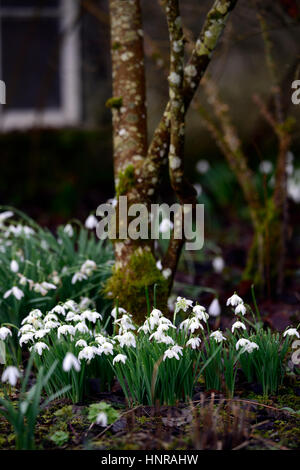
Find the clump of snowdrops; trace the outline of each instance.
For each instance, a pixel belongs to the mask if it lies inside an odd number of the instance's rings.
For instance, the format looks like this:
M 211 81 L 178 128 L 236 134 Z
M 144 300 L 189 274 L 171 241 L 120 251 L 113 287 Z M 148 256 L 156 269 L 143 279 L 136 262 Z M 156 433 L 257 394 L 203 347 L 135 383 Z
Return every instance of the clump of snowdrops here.
M 113 340 L 106 335 L 105 326 L 102 322 L 102 315 L 94 309 L 78 304 L 72 300 L 54 306 L 45 316 L 39 309 L 34 309 L 23 320 L 18 333 L 20 346 L 29 348 L 34 355 L 34 360 L 37 370 L 41 367 L 50 368 L 54 361 L 58 359 L 59 365 L 47 384 L 46 389 L 49 394 L 69 384 L 73 385 L 66 394 L 74 403 L 82 400 L 88 390 L 89 379 L 99 379 L 99 388 L 109 389 L 114 375 L 106 356 L 113 354 Z
M 211 331 L 209 325 L 209 315 L 203 305 L 193 305 L 193 301 L 178 296 L 175 306 L 173 321 L 165 317 L 160 310 L 154 308 L 142 326 L 138 327 L 133 323 L 131 315 L 121 308 L 122 318 L 115 318 L 115 326 L 120 330 L 114 338 L 116 355 L 112 360 L 112 366 L 129 402 L 154 404 L 157 399 L 160 403 L 173 404 L 180 399 L 187 401 L 192 398 L 194 390 L 199 378 L 203 376 L 206 388 L 222 391 L 232 397 L 234 393 L 238 371 L 240 368 L 249 382 L 256 381 L 261 385 L 264 395 L 275 393 L 282 382 L 285 374 L 289 348 L 293 337 L 300 338 L 297 329 L 289 328 L 282 334 L 269 330 L 264 330 L 254 296 L 255 312 L 236 293 L 227 300 L 227 306 L 232 308 L 236 318 L 230 330 L 223 332 L 219 330 Z M 186 317 L 181 323 L 176 321 L 179 314 Z M 114 309 L 113 316 L 118 315 Z
M 180 400 L 189 401 L 193 396 L 198 381 L 202 376 L 206 388 L 222 391 L 231 397 L 234 393 L 238 371 L 241 370 L 248 382 L 256 382 L 261 384 L 264 395 L 276 392 L 284 377 L 290 347 L 293 337 L 300 338 L 296 328 L 288 328 L 283 334 L 263 329 L 258 309 L 256 313 L 235 293 L 227 301 L 227 306 L 232 308 L 235 318 L 231 328 L 224 332 L 219 330 L 211 331 L 209 324 L 209 315 L 204 307 L 182 297 L 178 297 L 175 306 L 173 320 L 168 319 L 160 310 L 153 308 L 141 326 L 135 324 L 130 314 L 120 307 L 116 307 L 112 310 L 110 318 L 104 324 L 101 314 L 94 310 L 83 307 L 71 300 L 56 306 L 44 315 L 39 309 L 32 310 L 22 323 L 19 333 L 19 345 L 28 347 L 35 356 L 35 366 L 49 368 L 56 358 L 60 364 L 46 386 L 49 394 L 70 383 L 72 387 L 66 394 L 74 403 L 83 399 L 87 390 L 88 378 L 98 378 L 103 386 L 109 388 L 114 375 L 117 377 L 129 404 L 155 404 L 157 400 L 162 404 L 173 404 Z M 9 338 L 11 333 L 9 328 L 3 326 L 0 331 L 4 340 Z M 107 325 L 111 318 L 113 325 Z M 108 328 L 113 334 L 107 333 Z
M 0 297 L 1 323 L 6 322 L 20 327 L 21 320 L 34 308 L 49 310 L 56 305 L 58 301 L 65 301 L 70 298 L 78 301 L 88 299 L 97 302 L 97 308 L 103 311 L 109 306 L 109 302 L 101 296 L 99 287 L 110 274 L 113 257 L 111 245 L 97 239 L 92 231 L 97 221 L 94 216 L 89 216 L 84 227 L 78 222 L 58 227 L 56 235 L 52 234 L 48 229 L 44 229 L 39 226 L 31 219 L 19 211 L 12 209 L 0 213 Z

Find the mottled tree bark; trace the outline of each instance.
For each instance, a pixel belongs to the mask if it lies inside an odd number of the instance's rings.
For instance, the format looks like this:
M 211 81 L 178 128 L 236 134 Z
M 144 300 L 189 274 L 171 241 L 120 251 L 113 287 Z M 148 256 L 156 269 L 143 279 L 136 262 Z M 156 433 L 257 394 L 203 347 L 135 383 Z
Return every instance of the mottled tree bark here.
M 113 117 L 114 171 L 115 175 L 116 197 L 126 196 L 129 208 L 133 203 L 141 203 L 148 206 L 157 199 L 162 166 L 169 162 L 170 181 L 175 194 L 181 203 L 195 202 L 195 192 L 184 176 L 184 121 L 186 112 L 210 60 L 229 15 L 238 0 L 215 0 L 203 27 L 190 59 L 184 68 L 184 44 L 178 0 L 164 0 L 164 4 L 170 39 L 170 64 L 169 85 L 170 97 L 162 118 L 155 132 L 149 148 L 147 148 L 147 128 L 142 20 L 139 0 L 109 0 L 110 10 L 112 68 L 113 80 L 113 97 L 106 102 L 112 110 Z M 151 240 L 132 239 L 119 237 L 118 232 L 114 244 L 116 261 L 113 274 L 105 288 L 108 295 L 119 300 L 119 305 L 126 308 L 141 319 L 145 314 L 145 287 L 150 291 L 155 283 L 160 289 L 160 294 L 156 297 L 165 303 L 176 270 L 178 259 L 185 240 L 175 240 L 173 233 L 163 264 L 163 272 L 157 269 Z M 162 273 L 169 273 L 163 277 Z

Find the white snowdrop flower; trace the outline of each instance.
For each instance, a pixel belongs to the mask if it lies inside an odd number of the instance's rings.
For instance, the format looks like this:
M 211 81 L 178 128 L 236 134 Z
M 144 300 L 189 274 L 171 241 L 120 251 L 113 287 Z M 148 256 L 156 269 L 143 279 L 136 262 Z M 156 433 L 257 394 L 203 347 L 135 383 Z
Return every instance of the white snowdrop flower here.
M 218 330 L 210 334 L 210 337 L 214 339 L 217 343 L 221 343 L 224 340 L 226 340 L 226 336 L 225 338 L 220 330 Z
M 102 411 L 97 416 L 96 420 L 96 424 L 102 427 L 106 427 L 108 423 L 107 413 L 106 415 L 106 413 Z
M 122 362 L 124 365 L 127 359 L 127 356 L 123 354 L 119 354 L 115 356 L 113 360 L 113 366 L 116 363 Z
M 292 199 L 296 204 L 300 202 L 300 169 L 298 169 L 293 177 L 289 177 L 287 181 L 287 193 L 290 199 Z
M 119 315 L 127 314 L 127 312 L 124 308 L 120 307 L 118 307 L 118 310 L 115 306 L 111 312 L 111 316 L 115 319 L 117 319 L 117 310 Z
M 220 273 L 224 270 L 225 264 L 224 259 L 220 256 L 218 256 L 213 259 L 212 264 L 213 268 L 216 273 Z
M 180 75 L 175 72 L 171 72 L 169 76 L 169 80 L 171 84 L 178 85 L 181 83 L 181 79 Z
M 22 344 L 26 344 L 30 341 L 33 341 L 35 333 L 33 332 L 28 332 L 24 334 L 20 337 L 19 343 L 22 348 Z
M 95 324 L 98 319 L 102 320 L 102 315 L 99 313 L 95 311 L 87 310 L 85 310 L 81 315 L 82 318 L 87 320 Z
M 196 169 L 200 174 L 204 174 L 210 169 L 210 165 L 208 161 L 206 160 L 199 160 L 196 165 Z
M 8 219 L 9 218 L 10 218 L 14 215 L 12 211 L 5 211 L 0 214 L 0 225 L 2 225 L 4 221 Z
M 16 260 L 12 260 L 10 264 L 10 268 L 12 272 L 17 273 L 19 270 L 19 265 L 17 261 Z
M 73 300 L 69 300 L 67 301 L 63 304 L 63 308 L 69 310 L 74 311 L 72 312 L 77 312 L 79 311 L 78 304 Z
M 251 354 L 253 351 L 257 349 L 258 350 L 259 348 L 258 344 L 257 344 L 254 342 L 248 342 L 250 343 L 245 346 L 245 351 L 243 352 L 247 352 Z
M 169 359 L 175 358 L 176 360 L 180 360 L 180 358 L 179 354 L 181 353 L 182 356 L 182 348 L 180 348 L 180 347 L 176 345 L 166 350 L 163 357 L 163 361 L 164 361 L 168 358 Z
M 50 330 L 45 328 L 40 330 L 35 333 L 35 339 L 40 339 L 46 336 L 50 331 Z
M 159 330 L 158 330 L 156 331 L 150 335 L 149 340 L 150 342 L 154 337 L 155 341 L 159 342 L 161 338 L 164 334 L 163 331 Z
M 238 340 L 236 344 L 236 350 L 239 350 L 239 348 L 243 348 L 247 346 L 250 342 L 249 340 L 245 338 L 242 338 Z
M 207 321 L 209 317 L 208 313 L 206 311 L 205 307 L 200 305 L 197 305 L 193 307 L 193 313 L 194 313 L 197 320 L 207 322 Z
M 290 328 L 286 330 L 283 334 L 284 337 L 289 336 L 297 336 L 295 337 L 300 338 L 299 332 L 298 332 L 296 328 Z
M 88 278 L 87 274 L 84 273 L 80 271 L 78 272 L 76 272 L 72 277 L 71 282 L 73 285 L 78 282 L 82 282 L 83 280 L 87 280 Z
M 33 281 L 32 280 L 25 277 L 24 275 L 20 274 L 19 275 L 19 284 L 26 287 L 27 283 L 32 286 L 33 285 Z
M 66 233 L 69 237 L 73 237 L 74 233 L 74 232 L 73 228 L 71 224 L 67 224 L 64 228 L 64 233 Z
M 190 77 L 195 77 L 197 74 L 197 70 L 195 66 L 193 65 L 187 65 L 184 70 L 186 75 Z
M 93 215 L 92 214 L 88 216 L 85 222 L 85 227 L 90 230 L 92 230 L 97 227 L 98 222 L 97 218 Z
M 171 276 L 172 272 L 170 268 L 167 268 L 163 270 L 162 273 L 163 277 L 166 279 L 167 279 Z
M 23 319 L 21 323 L 23 325 L 25 323 L 33 323 L 33 321 L 37 319 L 42 318 L 43 315 L 40 309 L 35 309 L 31 311 L 28 316 Z
M 142 326 L 138 328 L 138 332 L 142 331 L 146 334 L 151 332 L 151 330 L 149 322 L 146 320 Z
M 24 325 L 19 329 L 18 336 L 22 336 L 25 333 L 30 332 L 35 333 L 35 329 L 34 329 L 33 325 L 29 324 L 26 324 Z
M 151 311 L 150 316 L 158 320 L 162 317 L 162 313 L 161 310 L 160 310 L 156 308 L 155 308 Z
M 75 343 L 75 347 L 87 347 L 87 342 L 85 340 L 81 339 L 79 340 Z
M 91 346 L 86 346 L 80 351 L 78 357 L 79 361 L 82 359 L 84 359 L 88 361 L 92 360 L 95 356 L 95 348 Z
M 245 303 L 242 303 L 238 304 L 235 308 L 235 315 L 240 314 L 244 316 L 246 314 L 247 310 L 244 304 Z
M 216 297 L 211 303 L 208 309 L 208 312 L 210 316 L 215 317 L 219 316 L 221 313 L 221 309 L 219 301 Z
M 189 324 L 191 320 L 189 319 L 185 319 L 187 320 L 182 321 L 179 326 L 179 327 L 180 330 L 185 329 L 183 330 L 187 331 Z
M 49 290 L 56 290 L 57 288 L 57 286 L 52 283 L 50 283 L 45 281 L 41 283 L 41 286 L 46 289 Z
M 104 342 L 101 346 L 101 352 L 105 354 L 106 355 L 113 355 L 113 345 L 109 342 L 108 341 Z
M 46 343 L 42 342 L 38 342 L 29 350 L 33 350 L 32 349 L 36 352 L 41 356 L 43 352 L 45 349 L 49 350 L 49 348 Z
M 44 318 L 44 322 L 51 321 L 58 321 L 58 318 L 56 314 L 52 313 L 49 312 Z
M 243 302 L 242 298 L 237 295 L 238 294 L 234 294 L 229 298 L 227 300 L 226 305 L 228 306 L 230 305 L 234 307 L 242 303 L 244 303 Z
M 43 296 L 47 295 L 48 291 L 47 289 L 43 287 L 40 283 L 35 283 L 34 286 L 34 292 L 41 294 Z
M 81 322 L 82 320 L 81 314 L 80 316 L 79 314 L 72 312 L 68 312 L 65 318 L 66 321 L 69 322 Z
M 177 311 L 182 310 L 185 312 L 186 312 L 188 308 L 192 308 L 193 306 L 193 301 L 179 296 L 178 295 L 175 307 Z
M 78 360 L 72 353 L 68 352 L 65 356 L 62 365 L 62 367 L 65 372 L 69 372 L 72 368 L 77 372 L 79 372 L 81 367 L 80 364 L 80 362 Z
M 53 329 L 58 328 L 60 325 L 60 323 L 52 320 L 48 320 L 50 321 L 45 322 L 44 327 L 45 325 L 45 328 L 50 330 Z
M 104 335 L 100 334 L 96 334 L 95 339 L 96 342 L 101 345 L 105 343 L 107 340 L 107 339 Z M 112 342 L 114 342 L 113 340 Z
M 12 336 L 12 333 L 10 329 L 6 327 L 1 327 L 0 330 L 0 340 L 4 341 L 6 340 L 8 336 Z
M 28 238 L 35 233 L 33 229 L 32 228 L 27 226 L 23 226 L 23 234 Z
M 88 327 L 87 326 L 84 322 L 80 322 L 75 325 L 75 330 L 80 332 L 81 333 L 88 333 L 89 331 Z
M 167 326 L 175 329 L 176 329 L 176 328 L 171 321 L 167 318 L 163 316 L 162 315 L 159 319 L 159 326 L 162 327 L 162 325 L 169 325 Z
M 259 167 L 259 171 L 264 174 L 270 174 L 273 170 L 273 163 L 271 161 L 267 160 L 264 160 L 260 162 Z
M 68 334 L 72 336 L 74 336 L 76 331 L 74 327 L 71 325 L 63 325 L 59 327 L 57 331 L 57 336 L 59 340 L 62 335 L 64 335 L 63 336 Z
M 161 222 L 159 226 L 159 229 L 160 233 L 169 233 L 172 228 L 173 228 L 173 224 L 171 220 L 167 218 L 164 218 Z
M 183 356 L 182 349 L 183 351 L 183 347 L 179 346 L 180 345 L 175 344 L 171 349 L 182 356 Z
M 241 329 L 246 330 L 246 328 L 245 324 L 241 323 L 243 322 L 237 321 L 232 325 L 232 326 L 231 330 L 233 334 L 234 332 L 234 330 L 237 329 Z
M 131 346 L 135 348 L 136 346 L 136 340 L 134 335 L 130 332 L 125 332 L 124 334 L 115 336 L 115 339 L 117 339 L 120 345 L 120 347 L 129 346 L 127 347 Z
M 65 307 L 66 308 L 71 308 L 70 305 L 69 301 L 64 304 L 64 306 L 60 305 L 55 306 L 50 312 L 51 313 L 55 313 L 60 314 L 64 316 L 66 315 Z
M 3 298 L 5 299 L 12 295 L 18 300 L 21 300 L 24 296 L 24 294 L 22 290 L 15 286 L 13 286 L 13 287 L 4 293 Z
M 198 183 L 193 185 L 195 190 L 196 190 L 197 196 L 198 197 L 202 194 L 203 190 L 201 185 Z
M 15 387 L 19 378 L 21 377 L 21 375 L 19 371 L 16 367 L 12 366 L 8 366 L 4 371 L 2 375 L 1 379 L 3 383 L 8 383 L 12 386 Z
M 97 268 L 97 267 L 96 263 L 92 260 L 88 259 L 82 265 L 80 271 L 88 276 L 90 276 Z
M 194 319 L 193 317 L 189 323 L 188 328 L 188 329 L 193 335 L 194 331 L 195 331 L 200 328 L 201 329 L 203 330 L 204 329 L 202 324 L 200 323 L 196 317 L 194 317 Z
M 167 345 L 171 345 L 170 344 L 174 345 L 174 341 L 170 336 L 163 334 L 162 333 L 160 337 L 157 341 L 158 343 L 162 343 Z
M 162 268 L 162 264 L 161 260 L 159 260 L 156 262 L 156 266 L 161 272 Z
M 120 331 L 134 330 L 136 329 L 132 322 L 131 316 L 129 314 L 125 314 L 119 319 L 115 320 L 114 324 L 120 324 Z
M 196 349 L 200 346 L 201 342 L 201 340 L 198 336 L 197 338 L 192 338 L 187 341 L 186 346 L 190 346 L 192 349 Z
M 168 331 L 171 325 L 170 325 L 166 323 L 160 323 L 157 330 L 159 332 L 164 332 Z M 176 328 L 175 325 L 174 328 Z

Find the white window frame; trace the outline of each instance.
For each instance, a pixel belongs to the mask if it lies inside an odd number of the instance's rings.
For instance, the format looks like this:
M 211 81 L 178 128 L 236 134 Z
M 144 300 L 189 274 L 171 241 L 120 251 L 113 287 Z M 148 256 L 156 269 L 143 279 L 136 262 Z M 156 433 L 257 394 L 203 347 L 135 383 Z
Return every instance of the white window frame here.
M 60 30 L 66 33 L 63 38 L 60 51 L 60 62 L 59 66 L 60 74 L 61 98 L 61 105 L 59 109 L 47 109 L 47 107 L 41 111 L 33 109 L 21 110 L 23 109 L 5 110 L 5 105 L 0 105 L 0 132 L 15 129 L 26 129 L 34 127 L 54 127 L 73 126 L 78 124 L 80 120 L 81 108 L 81 97 L 79 39 L 79 29 L 78 25 L 74 26 L 78 10 L 78 2 L 74 0 L 60 0 L 59 8 L 57 10 L 44 8 L 38 11 L 41 17 L 59 16 L 60 20 Z M 32 17 L 37 10 L 34 8 L 11 7 L 13 8 L 2 8 L 0 11 L 0 42 L 1 40 L 1 16 L 20 17 Z M 1 58 L 0 56 L 0 79 L 1 77 Z M 6 83 L 6 91 L 9 87 L 9 83 Z

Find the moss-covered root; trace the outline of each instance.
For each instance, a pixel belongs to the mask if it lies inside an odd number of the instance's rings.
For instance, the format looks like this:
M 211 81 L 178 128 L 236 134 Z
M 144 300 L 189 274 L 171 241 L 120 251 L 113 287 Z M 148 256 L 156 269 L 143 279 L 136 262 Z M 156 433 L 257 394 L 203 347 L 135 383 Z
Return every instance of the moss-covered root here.
M 124 308 L 133 315 L 134 320 L 138 323 L 142 323 L 147 315 L 146 288 L 148 289 L 151 309 L 154 301 L 153 295 L 154 291 L 154 285 L 156 285 L 156 307 L 166 311 L 168 292 L 168 283 L 156 266 L 155 258 L 151 252 L 147 249 L 137 248 L 133 253 L 127 263 L 123 266 L 115 265 L 112 275 L 105 285 L 104 290 L 106 294 L 109 298 L 118 299 L 119 306 Z

